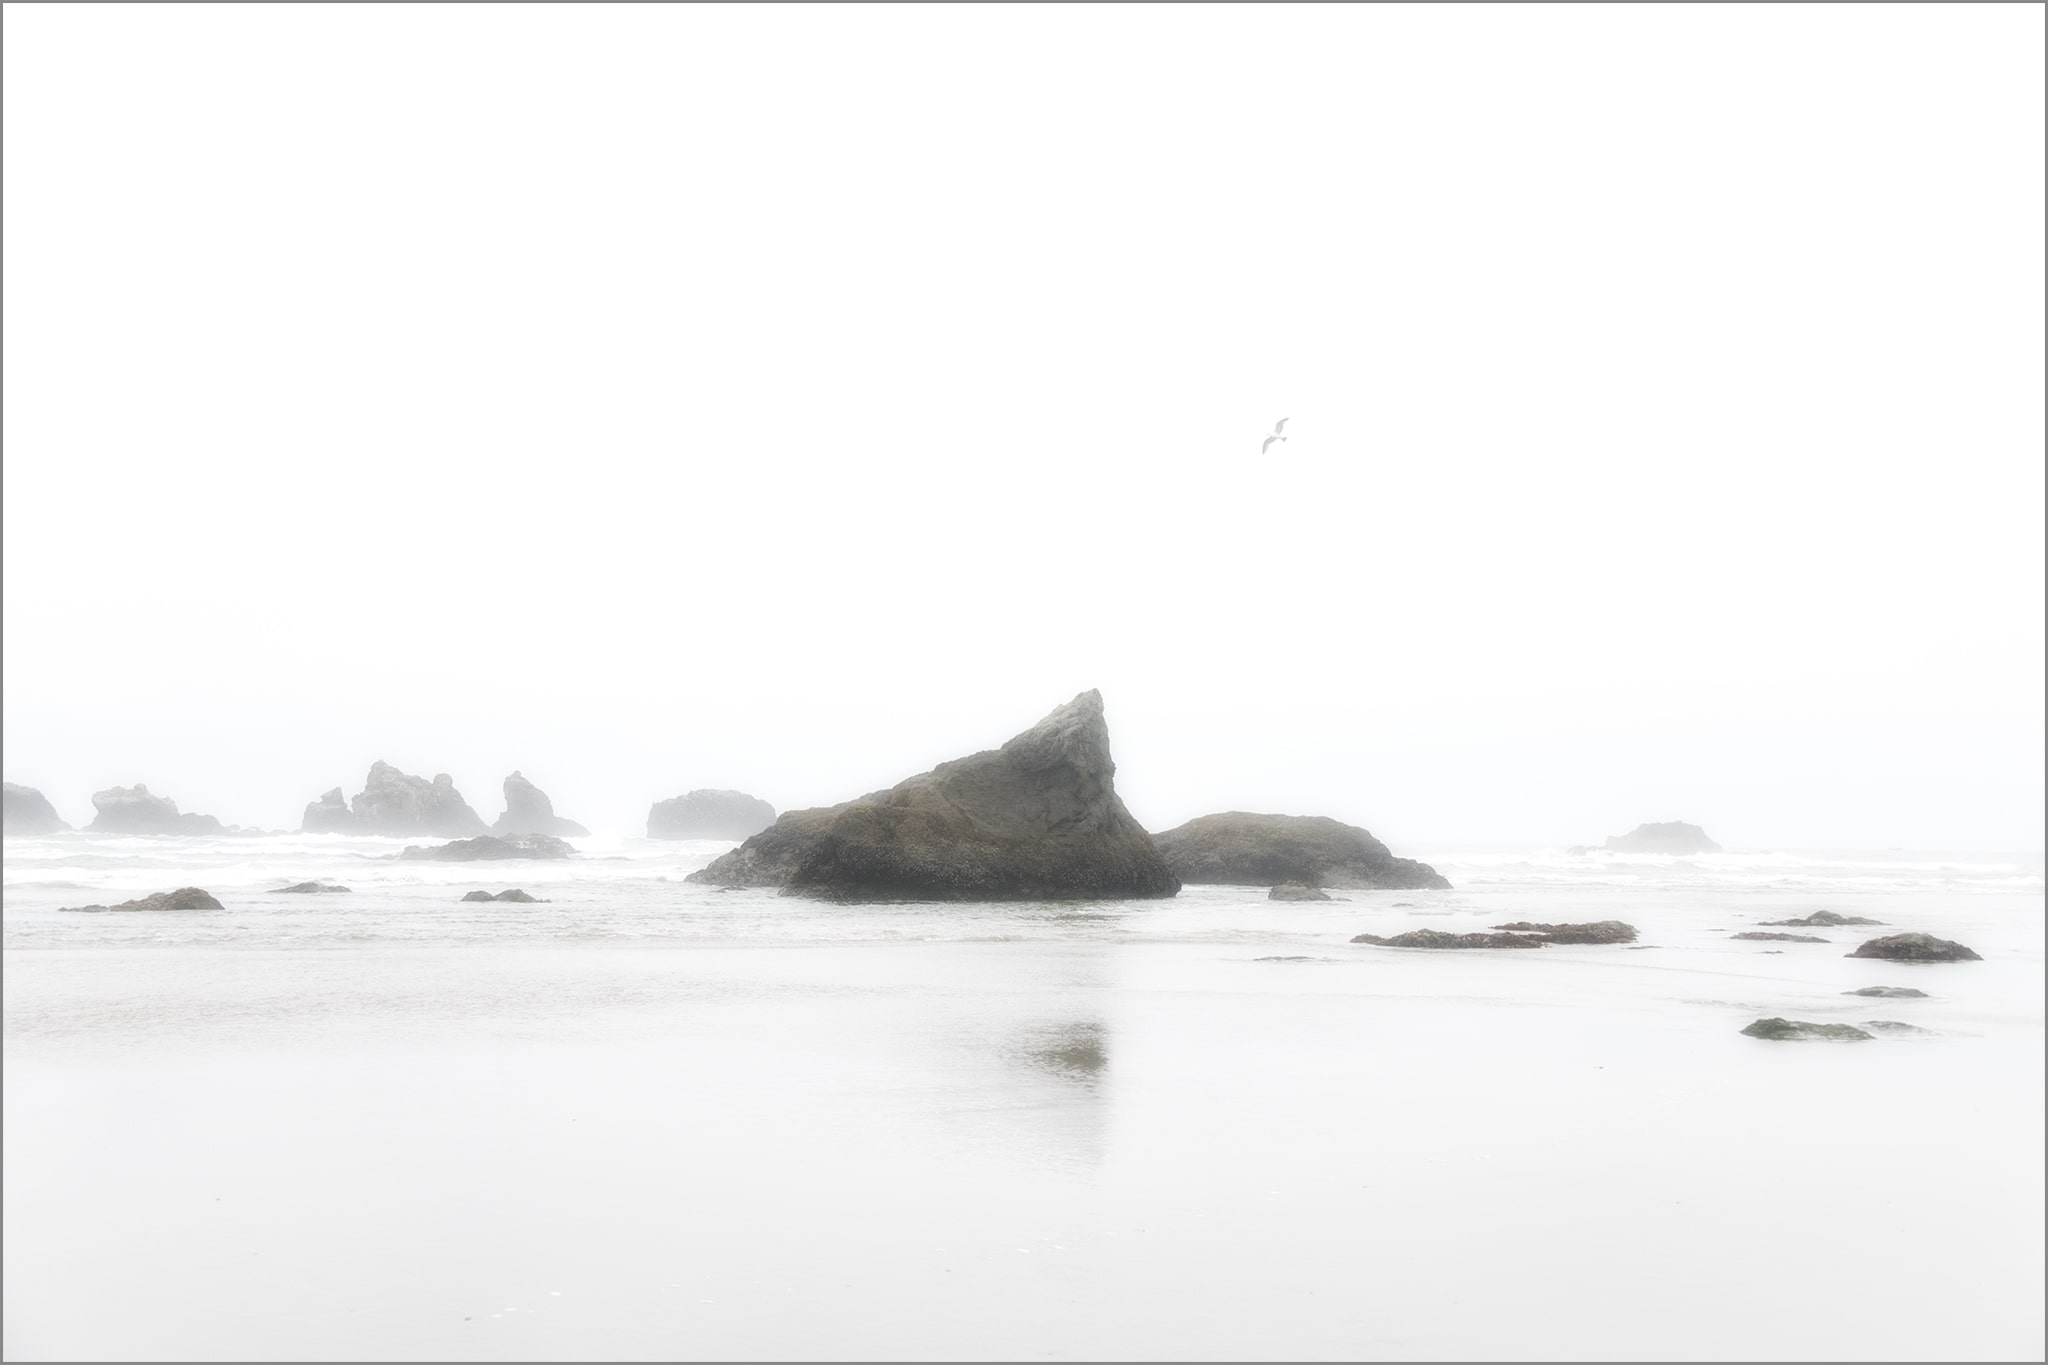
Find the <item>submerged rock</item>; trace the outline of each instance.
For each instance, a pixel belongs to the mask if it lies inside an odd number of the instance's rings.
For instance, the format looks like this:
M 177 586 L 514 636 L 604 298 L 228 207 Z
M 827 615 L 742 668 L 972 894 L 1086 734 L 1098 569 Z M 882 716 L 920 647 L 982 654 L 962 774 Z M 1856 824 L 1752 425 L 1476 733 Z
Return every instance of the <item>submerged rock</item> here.
M 358 831 L 356 816 L 348 807 L 341 788 L 337 786 L 306 806 L 302 819 L 302 833 L 353 833 Z
M 1821 1024 L 1773 1017 L 1757 1020 L 1740 1031 L 1745 1035 L 1772 1041 L 1848 1041 L 1873 1040 L 1874 1035 L 1853 1026 L 1842 1024 Z
M 350 893 L 351 889 L 345 886 L 320 883 L 316 882 L 304 882 L 277 889 L 279 894 Z
M 1710 839 L 1700 827 L 1683 822 L 1643 823 L 1626 835 L 1608 837 L 1603 847 L 1609 851 L 1639 853 L 1691 854 L 1722 852 L 1721 846 Z
M 1731 940 L 1764 941 L 1783 941 L 1803 943 L 1827 943 L 1832 941 L 1818 936 L 1772 932 L 1746 931 L 1730 935 Z
M 1911 962 L 1946 962 L 1982 959 L 1978 953 L 1959 943 L 1916 932 L 1910 932 L 1870 939 L 1845 956 L 1855 958 L 1874 958 Z
M 1451 883 L 1426 864 L 1395 856 L 1366 830 L 1327 817 L 1228 812 L 1202 816 L 1153 837 L 1169 869 L 1184 883 L 1265 886 L 1291 882 L 1337 889 L 1451 889 Z
M 1334 899 L 1320 889 L 1301 882 L 1287 882 L 1273 887 L 1268 894 L 1268 899 L 1276 901 L 1330 901 Z
M 370 768 L 364 789 L 352 802 L 354 831 L 374 835 L 436 835 L 447 837 L 484 834 L 488 827 L 481 817 L 464 801 L 448 773 L 437 774 L 431 781 L 403 772 L 380 760 Z
M 588 837 L 589 831 L 578 823 L 555 815 L 550 798 L 517 770 L 504 779 L 503 788 L 506 810 L 491 827 L 493 833 L 502 835 L 531 833 L 562 837 Z
M 1792 927 L 1829 927 L 1881 925 L 1885 922 L 1856 916 L 1844 916 L 1831 911 L 1821 910 L 1802 918 L 1794 918 L 1775 921 L 1762 921 L 1758 923 L 1767 926 Z
M 948 900 L 1152 898 L 1176 895 L 1180 886 L 1151 840 L 1117 797 L 1100 693 L 1089 690 L 996 749 L 956 759 L 881 791 L 833 807 L 790 812 L 686 880 L 717 885 L 779 885 L 784 892 L 851 900 Z
M 217 910 L 225 908 L 211 894 L 199 888 L 188 887 L 169 892 L 161 892 L 112 906 L 95 904 L 77 907 L 60 907 L 62 911 L 73 912 L 147 911 L 208 909 Z
M 1882 985 L 1871 986 L 1843 992 L 1844 995 L 1885 998 L 1928 998 L 1926 992 L 1913 988 Z
M 1881 1034 L 1896 1036 L 1938 1036 L 1935 1031 L 1900 1021 L 1886 1020 L 1865 1021 L 1863 1027 Z
M 0 785 L 5 798 L 0 798 L 0 832 L 6 835 L 33 836 L 69 830 L 71 826 L 59 817 L 51 804 L 38 789 L 7 782 Z
M 97 813 L 86 829 L 93 832 L 124 834 L 167 834 L 197 836 L 219 835 L 225 832 L 220 821 L 213 816 L 194 813 L 180 813 L 175 802 L 167 797 L 151 795 L 143 783 L 129 788 L 116 787 L 94 793 L 91 799 Z
M 495 901 L 525 903 L 548 903 L 545 901 L 534 897 L 522 890 L 514 888 L 495 894 L 481 890 L 470 891 L 461 898 L 463 902 L 488 902 Z
M 551 836 L 534 834 L 505 837 L 486 835 L 436 846 L 408 846 L 397 856 L 403 860 L 465 861 L 509 859 L 547 859 L 568 857 L 574 853 L 573 847 L 562 840 Z
M 1609 920 L 1574 924 L 1551 924 L 1520 921 L 1493 926 L 1497 930 L 1537 934 L 1552 944 L 1621 944 L 1634 942 L 1638 930 L 1624 922 Z
M 1457 934 L 1430 929 L 1418 929 L 1389 937 L 1361 934 L 1353 937 L 1349 942 L 1369 945 L 1429 949 L 1496 949 L 1541 948 L 1545 941 L 1539 937 L 1509 933 L 1482 933 L 1476 932 Z
M 656 802 L 650 809 L 647 826 L 648 837 L 674 839 L 746 839 L 769 828 L 777 819 L 773 805 L 745 793 L 731 790 L 697 789 L 678 797 Z

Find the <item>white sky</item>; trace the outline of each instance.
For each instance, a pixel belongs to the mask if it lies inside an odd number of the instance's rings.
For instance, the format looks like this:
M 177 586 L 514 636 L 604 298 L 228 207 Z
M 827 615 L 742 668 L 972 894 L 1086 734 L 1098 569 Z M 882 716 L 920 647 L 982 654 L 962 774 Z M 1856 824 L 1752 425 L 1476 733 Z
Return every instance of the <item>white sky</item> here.
M 1005 738 L 1085 687 L 1104 691 L 1125 801 L 1153 829 L 1230 807 L 1338 815 L 1394 845 L 1591 843 L 1645 820 L 1692 819 L 1728 845 L 2039 849 L 2043 823 L 2043 9 L 2038 6 L 7 6 L 5 12 L 4 768 L 83 824 L 93 789 L 138 781 L 229 822 L 295 829 L 304 803 L 383 758 L 419 774 L 448 771 L 487 820 L 517 767 L 584 823 L 638 834 L 649 802 L 697 786 L 741 786 L 784 808 L 839 800 Z M 1294 439 L 1258 453 L 1278 416 Z

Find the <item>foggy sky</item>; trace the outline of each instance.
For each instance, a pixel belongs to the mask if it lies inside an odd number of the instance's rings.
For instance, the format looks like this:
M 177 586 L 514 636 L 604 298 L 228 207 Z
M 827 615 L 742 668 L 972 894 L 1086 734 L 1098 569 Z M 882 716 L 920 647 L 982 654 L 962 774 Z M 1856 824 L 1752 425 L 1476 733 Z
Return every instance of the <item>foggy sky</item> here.
M 1154 830 L 1221 808 L 1333 814 L 1409 849 L 1592 842 L 1646 820 L 1690 819 L 1728 846 L 2039 849 L 2043 817 L 2043 13 L 2038 6 L 9 7 L 5 9 L 4 769 L 83 825 L 93 789 L 137 782 L 231 823 L 296 829 L 304 803 L 384 759 L 421 775 L 445 770 L 488 821 L 515 767 L 591 827 L 639 834 L 649 802 L 698 786 L 743 787 L 784 809 L 841 800 L 1006 738 L 1086 687 L 1103 690 L 1125 803 Z M 1257 454 L 1277 417 L 1293 439 Z

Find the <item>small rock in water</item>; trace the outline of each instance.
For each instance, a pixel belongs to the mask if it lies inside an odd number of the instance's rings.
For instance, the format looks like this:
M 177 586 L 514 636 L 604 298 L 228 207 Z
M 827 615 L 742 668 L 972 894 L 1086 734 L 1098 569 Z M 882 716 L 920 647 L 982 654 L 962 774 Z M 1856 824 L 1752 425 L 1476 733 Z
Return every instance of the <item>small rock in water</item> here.
M 1846 1041 L 1873 1040 L 1874 1035 L 1856 1027 L 1842 1024 L 1821 1024 L 1774 1017 L 1757 1020 L 1740 1031 L 1745 1035 L 1771 1041 Z
M 1268 899 L 1276 901 L 1330 901 L 1334 899 L 1318 888 L 1299 881 L 1288 881 L 1275 886 L 1268 892 Z
M 1802 918 L 1793 918 L 1775 921 L 1760 921 L 1762 925 L 1785 927 L 1830 927 L 1880 925 L 1884 922 L 1857 916 L 1844 916 L 1831 911 L 1821 910 Z
M 1912 962 L 1945 962 L 1982 959 L 1978 953 L 1959 943 L 1941 939 L 1925 933 L 1909 932 L 1869 940 L 1845 956 L 1857 958 L 1876 958 Z
M 1731 935 L 1732 940 L 1763 941 L 1782 941 L 1806 943 L 1826 943 L 1831 941 L 1817 936 L 1770 932 L 1747 931 Z
M 111 906 L 97 904 L 78 907 L 59 907 L 63 911 L 92 912 L 209 909 L 219 910 L 225 908 L 211 894 L 199 888 L 188 887 L 169 892 L 159 892 L 146 897 Z
M 1935 1031 L 1900 1021 L 1886 1020 L 1874 1020 L 1863 1023 L 1865 1028 L 1882 1034 L 1905 1036 L 1936 1036 Z
M 280 888 L 277 893 L 282 894 L 351 893 L 351 888 L 344 886 L 326 884 L 315 882 L 304 882 Z
M 1429 949 L 1496 949 L 1541 948 L 1545 941 L 1538 937 L 1508 933 L 1477 933 L 1454 934 L 1431 929 L 1418 929 L 1389 937 L 1361 934 L 1352 938 L 1349 942 L 1383 946 Z
M 1638 931 L 1632 926 L 1621 921 L 1608 920 L 1578 924 L 1559 923 L 1553 924 L 1519 921 L 1492 926 L 1496 930 L 1515 931 L 1540 935 L 1548 942 L 1556 944 L 1617 944 L 1634 942 Z
M 534 897 L 520 889 L 514 888 L 495 894 L 480 889 L 465 894 L 461 899 L 465 902 L 483 902 L 498 901 L 522 903 L 548 903 L 538 898 Z
M 408 846 L 397 856 L 402 860 L 428 860 L 461 861 L 522 858 L 537 859 L 567 858 L 575 853 L 574 847 L 562 839 L 542 834 L 521 834 L 502 838 L 490 835 L 454 841 L 438 846 Z
M 1913 988 L 1882 985 L 1861 988 L 1842 993 L 1846 995 L 1887 998 L 1928 998 L 1926 992 Z
M 1306 962 L 1322 960 L 1311 956 L 1294 955 L 1292 956 L 1262 956 L 1253 960 L 1260 962 Z

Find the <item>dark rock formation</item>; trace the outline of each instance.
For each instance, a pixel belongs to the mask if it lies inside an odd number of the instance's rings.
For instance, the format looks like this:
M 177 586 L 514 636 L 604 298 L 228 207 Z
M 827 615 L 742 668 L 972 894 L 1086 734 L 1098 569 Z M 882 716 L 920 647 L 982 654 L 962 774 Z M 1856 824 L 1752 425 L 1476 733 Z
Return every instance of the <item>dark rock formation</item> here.
M 451 837 L 485 834 L 488 826 L 463 799 L 447 773 L 437 774 L 430 782 L 378 761 L 370 768 L 364 790 L 352 800 L 355 832 L 377 835 L 432 835 Z
M 1900 1021 L 1886 1020 L 1865 1021 L 1863 1027 L 1879 1034 L 1895 1036 L 1938 1036 L 1935 1031 Z
M 769 828 L 776 821 L 776 812 L 770 804 L 740 791 L 701 789 L 652 804 L 646 829 L 650 838 L 746 839 Z
M 60 907 L 63 911 L 90 912 L 211 909 L 216 910 L 224 908 L 212 895 L 199 888 L 188 887 L 169 892 L 161 892 L 112 906 L 96 904 L 78 907 Z
M 1229 812 L 1199 817 L 1153 838 L 1171 871 L 1185 883 L 1268 886 L 1291 881 L 1322 888 L 1385 889 L 1452 889 L 1449 882 L 1426 864 L 1393 856 L 1386 846 L 1363 829 L 1325 817 Z
M 327 792 L 318 801 L 307 804 L 302 820 L 302 833 L 353 833 L 358 831 L 357 819 L 346 803 L 341 788 L 337 787 Z
M 1762 941 L 1780 941 L 1804 943 L 1827 943 L 1831 941 L 1817 936 L 1770 932 L 1748 931 L 1730 935 L 1731 940 Z
M 503 837 L 485 835 L 436 846 L 408 846 L 397 856 L 404 860 L 468 861 L 506 859 L 547 859 L 568 857 L 574 853 L 573 847 L 560 839 L 538 834 Z
M 548 903 L 542 899 L 534 897 L 520 889 L 514 888 L 495 894 L 481 890 L 471 891 L 460 898 L 465 902 L 489 902 L 494 901 L 524 903 Z
M 1612 920 L 1574 924 L 1550 924 L 1521 921 L 1492 926 L 1496 930 L 1511 931 L 1535 934 L 1552 944 L 1621 944 L 1634 942 L 1638 930 L 1623 922 Z
M 1873 1040 L 1874 1035 L 1853 1026 L 1842 1024 L 1821 1024 L 1775 1018 L 1758 1019 L 1741 1031 L 1744 1035 L 1772 1041 L 1807 1041 L 1811 1040 L 1840 1041 Z
M 1761 925 L 1784 927 L 1831 927 L 1881 925 L 1885 922 L 1855 916 L 1844 916 L 1831 911 L 1821 910 L 1802 918 L 1794 918 L 1775 921 L 1760 921 Z
M 1301 882 L 1287 882 L 1273 887 L 1268 894 L 1268 899 L 1276 901 L 1330 901 L 1334 899 L 1321 890 Z
M 947 762 L 882 791 L 829 808 L 787 812 L 777 822 L 686 880 L 717 885 L 779 885 L 786 892 L 848 900 L 1067 899 L 1166 897 L 1181 888 L 1150 838 L 1117 796 L 1100 693 L 1090 690 L 1052 712 L 1035 726 L 995 749 Z
M 1642 823 L 1627 835 L 1608 837 L 1603 847 L 1610 851 L 1637 853 L 1693 854 L 1722 852 L 1721 847 L 1709 838 L 1701 828 L 1682 822 Z
M 4 799 L 0 799 L 0 834 L 20 836 L 35 836 L 67 830 L 72 827 L 59 817 L 50 803 L 39 790 L 8 782 L 0 785 L 0 791 L 4 791 Z
M 1867 941 L 1845 956 L 1857 958 L 1874 958 L 1911 962 L 1946 962 L 1981 959 L 1979 954 L 1963 945 L 1922 933 L 1913 932 L 1881 937 Z
M 218 835 L 225 832 L 220 821 L 212 816 L 194 813 L 180 814 L 174 800 L 150 794 L 144 784 L 138 784 L 131 788 L 116 787 L 92 794 L 96 815 L 87 827 L 88 831 L 122 834 Z
M 507 809 L 490 828 L 494 834 L 541 834 L 560 837 L 588 837 L 589 831 L 578 823 L 555 815 L 550 798 L 516 770 L 504 780 L 503 789 Z
M 277 889 L 277 894 L 288 894 L 350 893 L 351 889 L 345 886 L 325 884 L 317 882 L 304 882 Z
M 1538 948 L 1544 946 L 1544 940 L 1538 937 L 1508 933 L 1472 933 L 1456 934 L 1430 929 L 1419 929 L 1388 937 L 1363 934 L 1353 937 L 1349 942 L 1394 947 L 1432 949 L 1493 949 Z
M 1913 988 L 1893 986 L 1871 986 L 1843 992 L 1846 995 L 1885 998 L 1928 998 L 1926 992 Z

